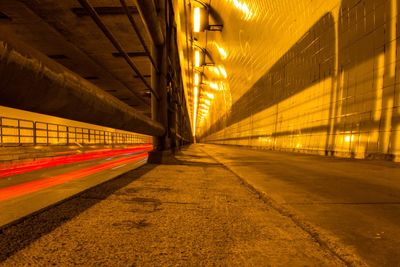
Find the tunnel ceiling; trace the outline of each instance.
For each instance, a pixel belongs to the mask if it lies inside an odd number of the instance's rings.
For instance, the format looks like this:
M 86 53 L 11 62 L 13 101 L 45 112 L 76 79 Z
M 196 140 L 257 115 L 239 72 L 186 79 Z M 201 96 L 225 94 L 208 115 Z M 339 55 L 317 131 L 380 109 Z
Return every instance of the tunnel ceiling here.
M 92 19 L 76 0 L 65 0 L 61 1 L 47 0 L 1 0 L 0 5 L 0 30 L 14 35 L 19 39 L 66 67 L 78 74 L 87 80 L 131 106 L 149 116 L 150 112 L 150 95 L 149 91 L 97 26 Z M 91 0 L 90 2 L 99 14 L 106 25 L 128 53 L 131 58 L 138 67 L 140 72 L 150 84 L 150 63 L 119 1 L 111 0 Z M 129 0 L 127 3 L 139 28 L 146 42 L 150 47 L 150 39 L 141 20 L 133 1 Z
M 296 43 L 300 43 L 311 34 L 310 29 L 325 16 L 331 14 L 336 24 L 342 1 L 310 0 L 181 0 L 173 0 L 178 32 L 178 41 L 185 93 L 192 126 L 196 125 L 196 131 L 200 136 L 221 119 L 228 116 L 241 98 L 250 92 L 252 87 L 276 64 L 282 60 Z M 22 40 L 61 64 L 133 107 L 149 115 L 150 107 L 150 95 L 144 84 L 138 78 L 81 6 L 77 0 L 1 0 L 0 5 L 0 30 L 11 32 Z M 90 0 L 107 26 L 122 44 L 146 79 L 150 82 L 150 60 L 143 54 L 144 50 L 117 0 Z M 206 30 L 194 33 L 194 10 L 197 6 L 207 12 L 201 14 L 202 21 L 208 20 L 209 24 Z M 142 34 L 150 47 L 150 39 L 135 7 L 135 0 L 126 1 L 134 14 L 135 20 L 142 30 Z M 198 48 L 206 56 L 200 67 L 194 67 L 194 52 Z M 198 87 L 196 106 L 194 94 L 194 73 L 200 73 L 202 78 Z M 360 1 L 350 1 L 352 6 Z M 248 102 L 240 106 L 245 109 Z M 380 2 L 370 0 L 365 3 Z
M 317 21 L 333 10 L 337 11 L 340 5 L 340 1 L 310 0 L 291 1 L 287 0 L 210 0 L 206 1 L 184 0 L 176 0 L 175 5 L 178 15 L 177 23 L 181 33 L 178 41 L 181 48 L 181 53 L 187 100 L 193 124 L 194 110 L 194 73 L 198 72 L 202 74 L 203 78 L 200 86 L 197 107 L 196 131 L 199 136 L 203 133 L 217 120 L 231 112 L 233 105 L 296 43 L 298 42 Z M 193 32 L 194 12 L 195 6 L 208 10 L 208 15 L 201 14 L 203 21 L 208 16 L 210 29 L 197 33 Z M 199 68 L 194 67 L 195 51 L 199 46 L 206 54 L 205 64 Z M 207 93 L 214 94 L 214 99 L 207 98 Z M 219 24 L 223 26 L 222 31 L 217 30 Z M 209 83 L 214 84 L 211 89 Z

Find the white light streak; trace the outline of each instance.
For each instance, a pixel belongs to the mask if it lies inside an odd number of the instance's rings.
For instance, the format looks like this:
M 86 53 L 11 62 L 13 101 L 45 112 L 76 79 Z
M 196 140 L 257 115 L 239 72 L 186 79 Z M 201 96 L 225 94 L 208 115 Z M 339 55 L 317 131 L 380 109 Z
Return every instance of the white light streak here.
M 195 63 L 195 67 L 200 67 L 201 61 L 201 54 L 199 50 L 195 50 L 195 57 L 194 55 L 195 61 L 194 59 Z
M 224 67 L 222 66 L 220 66 L 218 67 L 219 71 L 225 79 L 228 77 L 227 73 Z
M 195 33 L 196 33 L 200 32 L 201 26 L 201 14 L 200 7 L 195 7 L 194 10 L 194 29 L 193 29 Z

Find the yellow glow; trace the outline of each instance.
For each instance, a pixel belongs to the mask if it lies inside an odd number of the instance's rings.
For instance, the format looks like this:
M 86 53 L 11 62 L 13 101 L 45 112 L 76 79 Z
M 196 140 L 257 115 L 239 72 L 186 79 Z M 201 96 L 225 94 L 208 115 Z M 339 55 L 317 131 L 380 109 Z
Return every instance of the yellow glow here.
M 196 124 L 197 112 L 198 96 L 198 88 L 196 85 L 194 88 L 194 95 L 193 112 L 193 134 L 195 137 L 196 129 Z
M 216 67 L 213 68 L 214 73 L 218 76 L 220 75 L 220 72 L 218 68 Z
M 219 90 L 219 88 L 217 84 L 218 83 L 211 82 L 209 85 L 210 88 L 215 90 Z
M 201 12 L 199 7 L 195 7 L 194 10 L 194 32 L 200 32 L 201 24 Z
M 352 135 L 346 135 L 345 138 L 345 142 L 348 142 L 346 143 L 353 141 L 354 140 L 354 136 Z
M 211 99 L 214 99 L 214 94 L 206 92 L 206 96 Z
M 220 66 L 218 68 L 220 73 L 222 74 L 224 78 L 228 78 L 226 77 L 228 76 L 226 71 L 224 67 Z
M 200 67 L 201 61 L 201 54 L 199 50 L 195 50 L 195 56 L 194 54 L 195 61 L 194 59 L 195 63 L 195 67 Z
M 249 8 L 246 3 L 242 2 L 241 2 L 238 0 L 232 0 L 234 5 L 238 9 L 244 14 L 244 18 L 245 20 L 249 20 L 253 17 L 253 13 Z
M 205 104 L 207 105 L 211 105 L 211 101 L 206 99 L 202 99 Z
M 199 73 L 195 73 L 194 76 L 194 85 L 197 86 L 200 84 L 200 77 Z
M 217 44 L 217 48 L 219 52 L 222 59 L 225 60 L 228 56 L 227 52 L 224 50 L 226 49 L 224 49 L 218 45 Z

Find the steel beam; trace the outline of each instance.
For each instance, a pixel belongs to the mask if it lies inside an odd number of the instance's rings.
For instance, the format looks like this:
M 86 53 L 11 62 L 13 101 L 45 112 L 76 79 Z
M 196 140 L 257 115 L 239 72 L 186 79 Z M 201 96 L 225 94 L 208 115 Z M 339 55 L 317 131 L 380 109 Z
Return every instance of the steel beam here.
M 153 66 L 157 71 L 158 72 L 159 71 L 156 63 L 153 57 L 152 56 L 150 51 L 146 44 L 146 43 L 142 35 L 141 34 L 139 27 L 136 23 L 132 15 L 132 13 L 129 9 L 128 5 L 127 5 L 125 0 L 120 0 L 120 2 L 132 26 L 139 40 L 151 62 Z
M 92 5 L 86 0 L 78 0 L 78 1 L 84 9 L 85 8 L 90 15 L 93 20 L 100 29 L 113 45 L 123 56 L 127 63 L 138 76 L 148 89 L 154 94 L 156 98 L 159 98 L 159 96 L 157 92 L 156 92 L 142 75 L 139 70 L 135 64 L 124 49 L 123 49 L 121 44 L 120 44 L 112 33 L 107 27 L 102 20 Z
M 97 13 L 100 15 L 110 16 L 115 15 L 122 15 L 126 14 L 124 8 L 120 7 L 110 6 L 103 6 L 99 7 L 94 7 Z M 76 15 L 80 17 L 86 16 L 90 16 L 86 9 L 82 8 L 71 8 L 72 12 Z M 129 13 L 138 14 L 138 9 L 134 6 L 128 6 Z
M 37 51 L 12 38 L 7 38 L 2 32 L 0 43 L 0 105 L 41 113 L 98 125 L 145 134 L 156 136 L 163 136 L 165 132 L 164 127 L 123 102 L 102 90 L 93 84 Z
M 165 40 L 165 37 L 162 30 L 159 19 L 157 15 L 157 11 L 153 0 L 136 0 L 136 2 L 137 8 L 142 19 L 146 26 L 151 37 L 153 41 L 156 46 L 160 46 L 164 44 Z

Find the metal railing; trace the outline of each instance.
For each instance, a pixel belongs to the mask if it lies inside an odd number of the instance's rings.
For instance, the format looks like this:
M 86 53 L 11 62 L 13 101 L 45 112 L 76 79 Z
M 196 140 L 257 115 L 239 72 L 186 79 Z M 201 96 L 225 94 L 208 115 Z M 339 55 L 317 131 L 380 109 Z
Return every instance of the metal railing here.
M 133 133 L 124 133 L 116 131 L 114 132 L 95 129 L 85 128 L 49 123 L 14 118 L 4 117 L 0 117 L 0 146 L 21 146 L 50 145 L 70 145 L 74 144 L 83 145 L 92 145 L 131 144 L 152 143 L 152 137 L 145 135 Z

